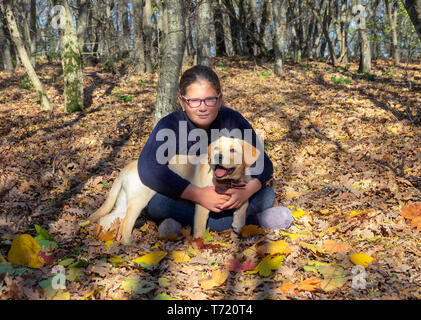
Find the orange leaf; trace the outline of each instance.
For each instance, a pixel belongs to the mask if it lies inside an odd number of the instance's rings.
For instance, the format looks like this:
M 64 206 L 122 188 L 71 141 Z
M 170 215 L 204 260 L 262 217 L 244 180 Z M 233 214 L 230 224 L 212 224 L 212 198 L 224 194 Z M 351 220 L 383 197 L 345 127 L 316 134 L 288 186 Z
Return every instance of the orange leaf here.
M 241 231 L 241 235 L 244 237 L 246 237 L 258 235 L 263 233 L 264 231 L 264 229 L 263 228 L 256 225 L 246 225 L 242 227 Z
M 105 241 L 106 242 L 115 239 L 116 235 L 116 231 L 115 230 L 111 230 L 109 231 L 104 231 L 99 234 L 98 239 L 99 240 Z
M 410 206 L 403 206 L 401 210 L 401 215 L 406 218 L 410 219 L 414 219 L 418 217 L 421 217 L 421 204 L 413 204 Z
M 419 216 L 415 218 L 411 221 L 411 226 L 414 227 L 418 228 L 419 231 L 421 231 L 421 216 Z
M 294 287 L 296 286 L 295 284 L 291 283 L 287 283 L 289 282 L 285 283 L 280 287 L 281 292 L 285 293 L 289 291 Z
M 309 278 L 305 280 L 299 283 L 298 282 L 298 286 L 297 290 L 300 291 L 314 291 L 319 283 L 322 281 L 315 278 Z
M 339 242 L 331 240 L 325 240 L 324 243 L 324 247 L 326 250 L 327 251 L 331 253 L 345 253 L 352 249 L 352 247 L 348 244 L 344 242 Z

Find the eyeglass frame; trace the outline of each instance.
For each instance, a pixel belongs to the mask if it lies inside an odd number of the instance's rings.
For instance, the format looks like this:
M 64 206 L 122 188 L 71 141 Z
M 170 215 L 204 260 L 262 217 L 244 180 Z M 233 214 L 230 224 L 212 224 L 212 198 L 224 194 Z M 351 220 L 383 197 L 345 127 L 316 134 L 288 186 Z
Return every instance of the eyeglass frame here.
M 221 93 L 220 93 L 216 96 L 212 97 L 208 97 L 204 99 L 196 98 L 189 99 L 182 95 L 180 95 L 187 104 L 189 107 L 194 109 L 198 108 L 202 105 L 202 101 L 207 107 L 213 108 L 217 106 L 219 98 L 221 97 Z M 211 106 L 207 105 L 205 100 L 211 98 L 216 98 L 217 100 L 216 104 Z M 196 100 L 200 100 L 200 104 L 196 107 L 192 107 L 190 104 L 189 100 L 194 100 L 192 99 Z

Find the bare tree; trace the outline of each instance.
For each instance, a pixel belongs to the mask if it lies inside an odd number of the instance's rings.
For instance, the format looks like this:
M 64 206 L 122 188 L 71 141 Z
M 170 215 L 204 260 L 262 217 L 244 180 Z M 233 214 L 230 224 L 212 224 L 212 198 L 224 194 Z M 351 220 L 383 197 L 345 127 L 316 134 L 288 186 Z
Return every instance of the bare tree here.
M 60 38 L 62 49 L 62 53 L 61 53 L 64 82 L 65 112 L 71 112 L 83 110 L 84 107 L 83 102 L 83 63 L 79 48 L 76 30 L 73 21 L 73 16 L 70 10 L 67 0 L 60 0 L 59 2 L 65 9 L 65 19 L 64 28 L 61 32 Z
M 0 9 L 5 16 L 6 16 L 7 24 L 9 30 L 14 43 L 18 52 L 19 56 L 34 87 L 38 94 L 42 108 L 45 109 L 50 110 L 51 106 L 50 102 L 44 90 L 43 86 L 36 73 L 31 63 L 20 34 L 12 9 L 12 0 L 3 0 L 0 4 Z
M 283 70 L 283 63 L 285 47 L 286 37 L 286 22 L 287 4 L 288 6 L 287 0 L 272 0 L 273 13 L 274 27 L 274 43 L 273 45 L 275 53 L 275 63 L 274 70 L 275 74 L 279 76 Z
M 154 117 L 154 122 L 155 124 L 163 117 L 172 112 L 176 109 L 178 92 L 178 85 L 179 75 L 181 68 L 184 51 L 185 41 L 185 24 L 184 19 L 185 13 L 184 11 L 183 0 L 167 0 L 168 32 L 165 38 L 165 42 L 163 52 L 162 66 L 159 72 L 159 76 L 156 101 L 156 107 Z
M 212 59 L 210 49 L 210 29 L 212 21 L 210 6 L 210 0 L 203 0 L 198 3 L 197 14 L 196 47 L 197 60 L 197 64 L 208 66 L 210 67 Z
M 403 0 L 404 5 L 413 24 L 420 40 L 421 40 L 421 0 Z

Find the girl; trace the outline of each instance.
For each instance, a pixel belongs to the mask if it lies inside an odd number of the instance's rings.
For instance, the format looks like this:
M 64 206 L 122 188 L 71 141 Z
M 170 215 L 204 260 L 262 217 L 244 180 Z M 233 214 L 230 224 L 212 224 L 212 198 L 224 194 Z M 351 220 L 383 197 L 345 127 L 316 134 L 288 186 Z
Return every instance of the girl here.
M 181 229 L 181 225 L 193 225 L 195 202 L 210 210 L 207 227 L 214 231 L 220 231 L 231 228 L 233 217 L 231 213 L 249 199 L 246 224 L 262 224 L 265 228 L 288 227 L 292 220 L 290 211 L 286 208 L 275 211 L 261 212 L 272 207 L 275 199 L 275 192 L 265 184 L 270 178 L 273 172 L 273 166 L 268 156 L 264 152 L 264 161 L 263 172 L 257 175 L 242 188 L 231 188 L 222 194 L 216 192 L 215 187 L 200 188 L 192 184 L 169 169 L 166 163 L 157 160 L 157 155 L 164 142 L 158 133 L 162 130 L 171 130 L 174 134 L 176 145 L 175 154 L 187 154 L 189 150 L 197 141 L 187 141 L 188 134 L 194 129 L 204 129 L 211 144 L 211 129 L 225 129 L 229 131 L 236 128 L 242 130 L 251 129 L 255 147 L 257 141 L 256 134 L 247 120 L 238 112 L 224 106 L 223 97 L 219 80 L 215 72 L 207 67 L 198 65 L 185 71 L 181 77 L 179 85 L 180 94 L 178 99 L 181 109 L 170 114 L 160 120 L 154 128 L 141 153 L 138 162 L 138 171 L 141 182 L 157 192 L 147 205 L 147 216 L 158 222 L 164 220 L 160 226 L 160 236 L 176 233 Z

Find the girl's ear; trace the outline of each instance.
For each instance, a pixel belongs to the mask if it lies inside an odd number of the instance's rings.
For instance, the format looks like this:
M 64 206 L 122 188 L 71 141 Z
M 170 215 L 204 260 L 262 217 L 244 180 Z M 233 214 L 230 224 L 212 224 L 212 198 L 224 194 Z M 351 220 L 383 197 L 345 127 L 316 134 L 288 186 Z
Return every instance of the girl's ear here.
M 179 94 L 178 98 L 178 102 L 181 107 L 183 111 L 185 111 L 183 103 L 183 100 Z

